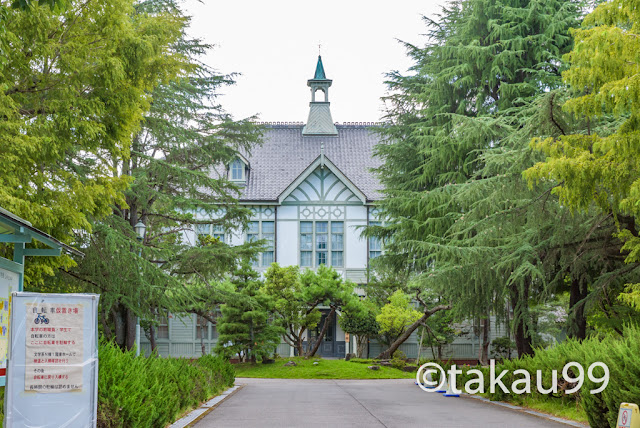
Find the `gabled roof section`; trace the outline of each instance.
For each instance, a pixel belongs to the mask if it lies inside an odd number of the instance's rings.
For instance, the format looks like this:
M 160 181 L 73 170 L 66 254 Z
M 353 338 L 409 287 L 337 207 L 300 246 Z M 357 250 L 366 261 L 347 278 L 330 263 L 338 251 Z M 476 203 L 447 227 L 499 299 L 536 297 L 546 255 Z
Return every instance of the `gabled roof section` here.
M 243 162 L 247 168 L 250 168 L 250 163 L 247 157 L 240 153 L 236 153 L 235 158 L 231 160 L 230 164 L 236 158 Z
M 306 183 L 308 188 L 313 189 L 317 197 L 309 196 L 304 202 L 316 200 L 320 202 L 326 202 L 327 196 L 339 196 L 333 200 L 343 202 L 347 202 L 356 198 L 364 205 L 367 201 L 366 195 L 359 189 L 322 153 L 279 195 L 278 201 L 281 205 L 288 197 L 292 196 L 295 201 L 301 200 L 292 194 L 297 190 L 307 196 L 307 192 L 303 190 L 298 190 Z M 309 180 L 313 174 L 319 185 L 315 185 Z M 333 177 L 325 173 L 325 168 L 333 174 Z M 324 190 L 324 184 L 326 178 L 328 188 Z M 339 192 L 332 194 L 331 190 L 335 188 Z M 343 199 L 338 197 L 344 194 Z M 344 195 L 345 190 L 349 192 Z
M 330 137 L 318 136 L 306 136 L 302 134 L 303 123 L 273 123 L 264 125 L 263 144 L 252 148 L 251 153 L 243 153 L 247 160 L 251 162 L 251 171 L 239 200 L 244 203 L 277 203 L 281 194 L 308 169 L 311 164 L 323 153 L 342 174 L 358 189 L 366 196 L 367 202 L 372 202 L 381 199 L 381 184 L 371 169 L 381 166 L 381 160 L 373 156 L 374 146 L 380 143 L 380 137 L 374 132 L 374 123 L 355 123 L 336 125 L 340 134 Z M 219 174 L 216 169 L 211 174 Z
M 323 66 L 322 60 L 320 55 L 319 55 L 314 77 L 313 79 L 316 80 L 327 80 Z

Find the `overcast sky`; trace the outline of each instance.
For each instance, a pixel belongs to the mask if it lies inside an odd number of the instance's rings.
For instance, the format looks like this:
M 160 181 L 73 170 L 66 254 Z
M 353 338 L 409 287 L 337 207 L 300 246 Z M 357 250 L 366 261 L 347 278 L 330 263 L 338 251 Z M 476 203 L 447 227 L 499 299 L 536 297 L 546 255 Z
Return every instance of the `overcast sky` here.
M 235 86 L 224 88 L 221 103 L 237 120 L 257 113 L 262 121 L 295 121 L 306 122 L 311 93 L 305 82 L 313 77 L 317 60 L 319 43 L 327 78 L 334 80 L 328 94 L 333 118 L 337 122 L 370 122 L 380 120 L 383 108 L 380 98 L 385 95 L 384 74 L 392 70 L 405 71 L 411 64 L 402 45 L 397 39 L 416 44 L 423 44 L 425 27 L 421 17 L 434 15 L 445 0 L 402 0 L 390 1 L 368 0 L 321 0 L 307 3 L 299 0 L 204 1 L 186 0 L 187 12 L 192 15 L 191 35 L 217 46 L 205 59 L 206 63 L 223 73 L 240 72 Z

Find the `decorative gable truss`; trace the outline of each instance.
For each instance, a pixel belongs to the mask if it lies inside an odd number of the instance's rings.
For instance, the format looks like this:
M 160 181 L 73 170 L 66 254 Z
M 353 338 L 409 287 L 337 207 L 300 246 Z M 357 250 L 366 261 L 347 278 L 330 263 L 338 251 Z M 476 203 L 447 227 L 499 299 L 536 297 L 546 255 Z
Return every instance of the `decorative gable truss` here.
M 313 203 L 332 204 L 356 204 L 360 205 L 366 203 L 366 197 L 327 157 L 321 155 L 280 195 L 279 202 L 284 205 L 292 205 Z

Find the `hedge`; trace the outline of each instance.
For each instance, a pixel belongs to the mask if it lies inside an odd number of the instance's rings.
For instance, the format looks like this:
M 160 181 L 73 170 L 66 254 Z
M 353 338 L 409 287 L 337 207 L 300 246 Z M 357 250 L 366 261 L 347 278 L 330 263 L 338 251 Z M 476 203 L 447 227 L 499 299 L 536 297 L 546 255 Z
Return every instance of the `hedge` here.
M 111 343 L 101 343 L 99 347 L 98 427 L 110 428 L 123 427 L 163 427 L 175 421 L 182 413 L 232 386 L 235 380 L 235 371 L 231 364 L 221 358 L 208 355 L 194 360 L 184 359 L 135 356 L 135 352 L 124 352 Z M 3 410 L 0 406 L 0 427 L 4 417 Z M 4 398 L 4 387 L 0 387 L 0 400 Z
M 99 356 L 98 427 L 104 428 L 127 427 L 162 427 L 174 421 L 180 414 L 233 385 L 235 378 L 233 366 L 221 358 L 208 355 L 194 360 L 184 359 L 135 356 L 135 352 L 122 352 L 115 344 L 100 344 Z
M 470 379 L 475 379 L 476 375 L 466 375 L 467 370 L 474 368 L 483 372 L 486 396 L 492 400 L 505 401 L 517 401 L 517 397 L 511 392 L 511 386 L 514 380 L 522 379 L 522 375 L 513 375 L 514 370 L 523 369 L 530 373 L 531 394 L 538 400 L 561 402 L 568 406 L 581 406 L 586 412 L 590 426 L 594 428 L 615 428 L 620 404 L 624 402 L 640 404 L 640 327 L 630 326 L 624 329 L 623 336 L 608 336 L 603 339 L 593 338 L 582 341 L 568 340 L 553 347 L 536 351 L 535 355 L 512 360 L 504 360 L 496 365 L 496 376 L 504 370 L 509 372 L 501 379 L 510 393 L 504 393 L 498 386 L 493 394 L 489 392 L 489 367 L 464 367 L 464 375 L 457 377 L 457 385 L 459 389 Z M 572 389 L 573 385 L 562 385 L 562 370 L 568 362 L 578 362 L 584 369 L 584 384 L 576 393 L 565 394 L 562 388 Z M 609 383 L 603 391 L 592 395 L 589 391 L 597 388 L 602 384 L 592 382 L 587 375 L 588 367 L 595 362 L 602 362 L 606 364 L 610 373 Z M 549 389 L 552 383 L 552 369 L 558 372 L 558 393 L 542 394 L 537 391 L 537 370 L 541 370 L 542 387 Z M 596 368 L 593 375 L 599 377 L 603 375 L 602 369 Z M 449 364 L 443 364 L 444 369 L 448 370 Z M 579 374 L 575 370 L 574 377 Z

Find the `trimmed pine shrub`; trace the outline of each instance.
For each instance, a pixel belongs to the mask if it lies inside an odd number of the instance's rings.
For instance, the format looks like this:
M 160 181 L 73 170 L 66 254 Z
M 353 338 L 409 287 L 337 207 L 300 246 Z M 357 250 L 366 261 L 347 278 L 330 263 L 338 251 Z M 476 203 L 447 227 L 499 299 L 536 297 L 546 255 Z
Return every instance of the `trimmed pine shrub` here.
M 99 349 L 98 428 L 132 427 L 162 427 L 174 421 L 180 414 L 228 388 L 233 385 L 235 378 L 234 368 L 221 358 L 209 355 L 193 360 L 181 358 L 136 357 L 134 352 L 124 352 L 111 343 L 102 343 Z

